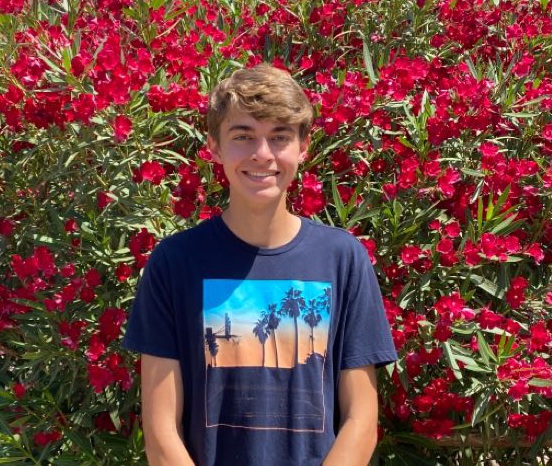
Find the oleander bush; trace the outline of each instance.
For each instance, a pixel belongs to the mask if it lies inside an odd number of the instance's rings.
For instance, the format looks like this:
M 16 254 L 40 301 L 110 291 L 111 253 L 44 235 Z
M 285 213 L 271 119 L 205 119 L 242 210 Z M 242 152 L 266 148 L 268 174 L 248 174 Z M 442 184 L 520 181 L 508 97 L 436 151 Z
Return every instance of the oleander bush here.
M 121 350 L 120 342 L 139 276 L 158 240 L 220 213 L 227 201 L 227 182 L 205 147 L 205 115 L 208 90 L 234 70 L 266 61 L 288 70 L 305 88 L 317 111 L 308 160 L 288 196 L 293 212 L 347 229 L 362 241 L 378 273 L 399 362 L 379 372 L 381 400 L 380 441 L 374 464 L 405 465 L 548 464 L 552 434 L 552 7 L 550 0 L 265 0 L 200 0 L 0 0 L 0 463 L 23 465 L 144 465 L 139 413 L 139 366 L 134 355 Z

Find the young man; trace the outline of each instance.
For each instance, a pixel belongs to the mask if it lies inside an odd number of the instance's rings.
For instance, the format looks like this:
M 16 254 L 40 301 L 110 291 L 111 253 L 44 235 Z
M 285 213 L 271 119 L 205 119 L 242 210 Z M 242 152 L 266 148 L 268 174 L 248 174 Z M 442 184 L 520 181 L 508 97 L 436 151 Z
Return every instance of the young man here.
M 222 164 L 230 186 L 229 208 L 221 215 L 163 240 L 152 254 L 139 287 L 124 342 L 127 347 L 142 353 L 142 412 L 147 455 L 151 466 L 321 466 L 366 466 L 376 445 L 378 416 L 375 367 L 394 361 L 396 356 L 376 279 L 364 248 L 354 237 L 342 230 L 324 226 L 292 214 L 286 208 L 286 192 L 307 152 L 313 110 L 301 88 L 286 72 L 262 64 L 252 69 L 237 71 L 212 90 L 208 115 L 208 145 L 216 162 Z

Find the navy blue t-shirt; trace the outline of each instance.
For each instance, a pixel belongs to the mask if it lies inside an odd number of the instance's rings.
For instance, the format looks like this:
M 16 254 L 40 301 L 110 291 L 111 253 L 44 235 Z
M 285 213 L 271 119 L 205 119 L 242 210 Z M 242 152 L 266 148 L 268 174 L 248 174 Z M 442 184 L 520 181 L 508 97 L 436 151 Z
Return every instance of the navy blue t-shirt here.
M 379 366 L 395 361 L 396 355 L 376 278 L 364 247 L 349 233 L 302 218 L 300 231 L 292 241 L 282 247 L 267 249 L 254 247 L 234 235 L 219 216 L 165 239 L 154 249 L 141 279 L 124 340 L 125 347 L 142 353 L 179 360 L 183 379 L 185 411 L 183 417 L 184 443 L 197 466 L 294 466 L 319 466 L 334 442 L 337 413 L 337 385 L 340 370 L 369 365 Z

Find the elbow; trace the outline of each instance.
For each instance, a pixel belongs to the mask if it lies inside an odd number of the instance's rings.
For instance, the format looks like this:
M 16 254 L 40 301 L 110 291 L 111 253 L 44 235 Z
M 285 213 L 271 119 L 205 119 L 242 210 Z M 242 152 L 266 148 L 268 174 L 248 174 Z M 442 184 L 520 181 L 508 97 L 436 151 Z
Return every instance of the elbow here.
M 349 432 L 354 432 L 354 438 L 356 438 L 359 449 L 359 455 L 366 464 L 372 456 L 378 442 L 378 436 L 377 419 L 374 421 L 369 415 L 362 418 L 358 417 L 359 418 L 352 417 L 345 420 L 348 425 L 346 430 Z
M 145 451 L 149 465 L 152 466 L 172 464 L 166 461 L 171 457 L 175 449 L 180 449 L 184 445 L 180 431 L 174 426 L 165 426 L 165 429 L 158 426 L 153 426 L 146 422 L 143 425 Z

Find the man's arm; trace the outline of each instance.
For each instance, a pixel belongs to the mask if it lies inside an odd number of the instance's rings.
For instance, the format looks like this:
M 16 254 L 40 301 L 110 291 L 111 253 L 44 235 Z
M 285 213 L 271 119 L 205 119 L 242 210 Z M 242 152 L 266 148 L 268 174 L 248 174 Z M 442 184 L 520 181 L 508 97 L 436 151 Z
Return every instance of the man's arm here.
M 376 371 L 374 365 L 357 368 L 342 370 L 340 374 L 340 379 L 338 389 L 338 397 L 341 416 L 340 429 L 336 439 L 322 466 L 367 466 L 377 443 L 378 405 Z
M 193 466 L 194 464 L 184 445 L 182 438 L 183 389 L 179 361 L 173 359 L 163 358 L 142 354 L 141 361 L 142 420 L 147 456 L 150 466 Z

